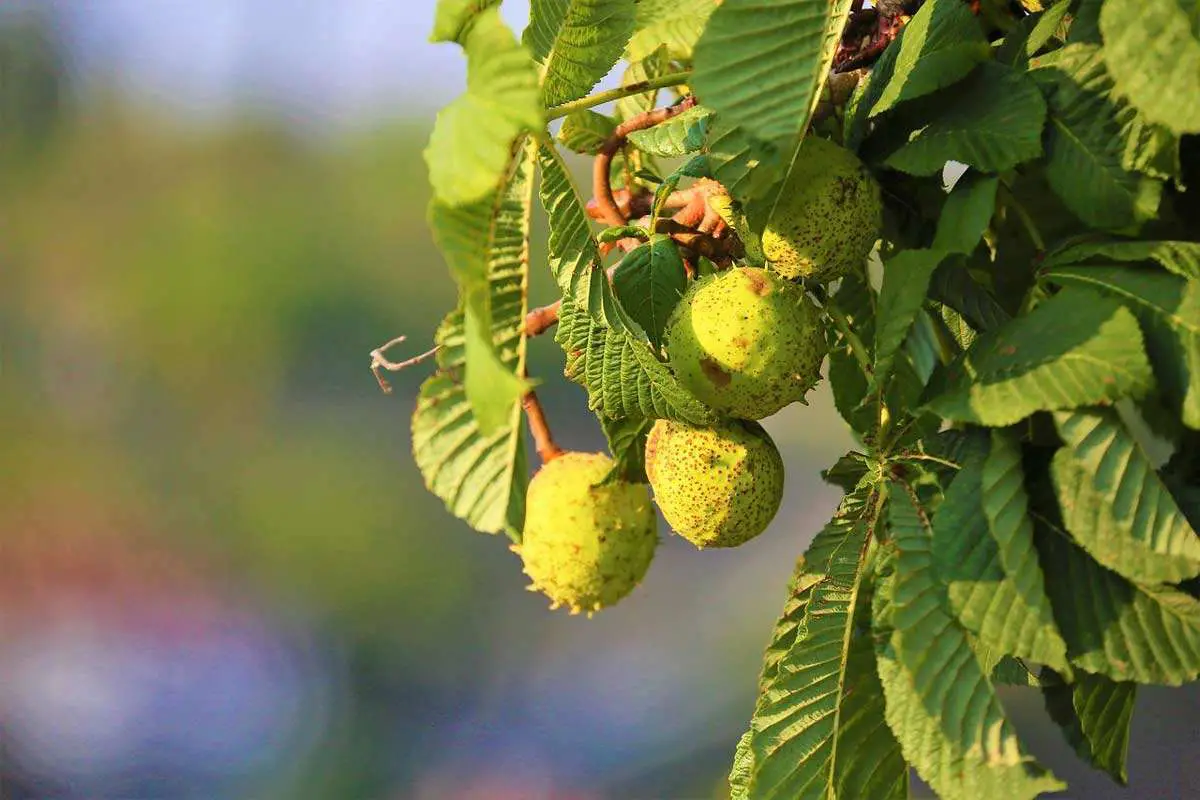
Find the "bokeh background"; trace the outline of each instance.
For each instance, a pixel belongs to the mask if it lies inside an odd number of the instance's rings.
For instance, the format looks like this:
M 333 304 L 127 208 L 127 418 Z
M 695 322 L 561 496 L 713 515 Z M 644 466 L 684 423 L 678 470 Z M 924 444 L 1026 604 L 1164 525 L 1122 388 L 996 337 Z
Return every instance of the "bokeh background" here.
M 758 667 L 795 558 L 831 512 L 837 496 L 816 474 L 853 445 L 825 393 L 768 421 L 790 469 L 785 507 L 764 537 L 734 552 L 702 554 L 667 534 L 647 580 L 628 600 L 590 621 L 551 613 L 525 583 L 505 539 L 472 533 L 424 490 L 409 453 L 408 425 L 422 366 L 394 378 L 395 394 L 382 394 L 367 369 L 369 350 L 403 332 L 418 353 L 453 300 L 453 286 L 423 224 L 428 191 L 420 154 L 437 108 L 461 90 L 465 67 L 456 46 L 427 44 L 434 0 L 0 1 L 0 794 L 1 798 L 281 798 L 477 800 L 721 799 L 732 749 L 751 711 Z M 1135 723 L 1131 792 L 1076 767 L 1033 692 L 1006 691 L 1005 698 L 1034 747 L 1087 798 L 1199 796 L 1197 693 L 1146 690 Z M 561 379 L 562 356 L 547 336 L 532 344 L 532 365 L 560 443 L 580 450 L 604 445 L 581 390 Z M 553 296 L 545 259 L 534 258 L 532 296 L 539 303 Z M 527 7 L 509 0 L 504 14 L 519 30 Z

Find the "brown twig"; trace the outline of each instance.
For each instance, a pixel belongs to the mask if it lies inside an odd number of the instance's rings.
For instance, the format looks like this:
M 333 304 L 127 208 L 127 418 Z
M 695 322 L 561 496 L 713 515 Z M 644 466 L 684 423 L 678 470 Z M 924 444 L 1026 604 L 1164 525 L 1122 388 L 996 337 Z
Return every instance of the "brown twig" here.
M 612 160 L 616 154 L 624 145 L 626 139 L 631 132 L 652 128 L 694 106 L 696 102 L 694 96 L 688 96 L 672 106 L 655 109 L 638 115 L 620 124 L 602 146 L 595 159 L 593 166 L 593 190 L 596 212 L 600 221 L 611 226 L 625 225 L 628 219 L 617 205 L 610 183 L 610 173 Z
M 401 335 L 370 352 L 371 361 L 370 368 L 384 394 L 392 394 L 392 388 L 383 375 L 382 371 L 397 372 L 420 363 L 437 354 L 440 349 L 440 345 L 418 355 L 400 362 L 394 362 L 385 357 L 385 352 L 392 347 L 406 341 L 406 335 Z
M 531 310 L 525 317 L 524 327 L 526 337 L 532 337 L 540 335 L 555 325 L 558 321 L 562 301 L 561 299 L 549 305 Z
M 535 392 L 531 390 L 522 397 L 522 406 L 526 414 L 527 423 L 535 444 L 536 451 L 543 464 L 548 463 L 562 454 L 563 450 L 555 443 L 542 406 Z

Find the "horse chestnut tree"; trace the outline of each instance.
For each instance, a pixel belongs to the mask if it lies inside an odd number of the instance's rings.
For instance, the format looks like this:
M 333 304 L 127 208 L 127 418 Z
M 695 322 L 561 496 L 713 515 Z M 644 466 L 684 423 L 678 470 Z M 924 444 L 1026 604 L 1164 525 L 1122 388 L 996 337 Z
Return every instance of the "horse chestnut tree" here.
M 1014 682 L 1038 693 L 1080 757 L 1123 784 L 1130 720 L 1140 684 L 1178 686 L 1200 677 L 1200 439 L 1200 53 L 1195 0 L 639 0 L 535 0 L 521 40 L 501 20 L 497 0 L 440 0 L 432 39 L 461 45 L 468 63 L 467 90 L 439 114 L 426 155 L 433 194 L 429 223 L 461 295 L 426 354 L 395 364 L 379 349 L 371 355 L 375 372 L 435 361 L 412 416 L 413 452 L 428 487 L 473 528 L 510 537 L 537 589 L 554 604 L 595 613 L 654 578 L 655 499 L 675 532 L 700 545 L 757 547 L 786 491 L 782 456 L 757 421 L 826 382 L 859 446 L 821 474 L 846 494 L 799 560 L 760 675 L 759 698 L 741 742 L 730 742 L 733 798 L 903 798 L 913 771 L 944 798 L 1020 800 L 1065 787 L 1024 748 L 995 689 Z M 525 364 L 527 338 L 552 332 L 609 441 L 611 455 L 562 453 L 549 427 Z M 549 268 L 562 299 L 546 308 L 526 307 L 530 271 Z M 564 150 L 592 159 L 592 184 L 579 193 L 566 166 Z M 530 247 L 532 215 L 546 215 L 548 252 Z M 524 425 L 542 463 L 531 484 Z M 595 86 L 620 62 L 620 85 L 598 92 Z

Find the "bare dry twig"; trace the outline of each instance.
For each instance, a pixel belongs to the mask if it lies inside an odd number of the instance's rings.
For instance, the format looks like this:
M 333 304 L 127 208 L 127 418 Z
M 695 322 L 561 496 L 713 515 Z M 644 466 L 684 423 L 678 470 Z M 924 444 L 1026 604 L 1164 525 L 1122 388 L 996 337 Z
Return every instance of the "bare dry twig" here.
M 411 358 L 398 362 L 391 361 L 384 355 L 387 350 L 406 341 L 406 336 L 402 334 L 370 352 L 370 368 L 384 394 L 392 394 L 392 388 L 383 375 L 383 371 L 398 372 L 427 360 L 439 352 L 441 346 L 436 346 L 429 350 Z

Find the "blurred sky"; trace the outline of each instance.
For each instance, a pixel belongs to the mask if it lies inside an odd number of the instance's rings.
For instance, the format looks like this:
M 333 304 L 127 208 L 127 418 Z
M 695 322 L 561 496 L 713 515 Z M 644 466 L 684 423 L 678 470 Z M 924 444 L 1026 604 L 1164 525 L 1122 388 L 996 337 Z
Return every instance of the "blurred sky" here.
M 238 107 L 274 108 L 307 127 L 362 125 L 418 108 L 431 111 L 462 87 L 466 66 L 457 45 L 428 43 L 434 3 L 415 0 L 154 0 L 0 0 L 0 15 L 38 8 L 55 13 L 73 54 L 73 70 L 88 84 L 109 83 L 190 117 L 216 118 Z M 505 18 L 520 32 L 528 17 L 528 4 L 508 2 L 501 7 Z

